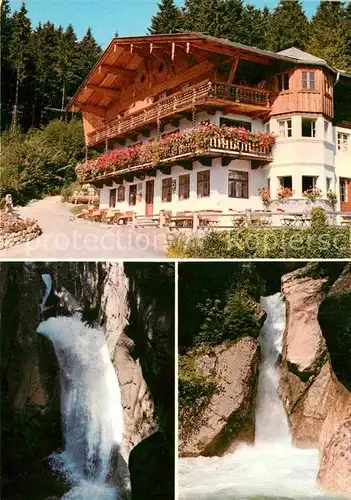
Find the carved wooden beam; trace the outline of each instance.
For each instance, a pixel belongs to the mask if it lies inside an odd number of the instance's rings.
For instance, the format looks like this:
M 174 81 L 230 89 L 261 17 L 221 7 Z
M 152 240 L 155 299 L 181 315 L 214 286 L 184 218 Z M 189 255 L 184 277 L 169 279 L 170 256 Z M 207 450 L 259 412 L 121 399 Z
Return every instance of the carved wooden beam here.
M 236 56 L 234 59 L 230 72 L 228 78 L 227 83 L 231 84 L 233 82 L 235 74 L 236 73 L 240 58 L 238 57 L 240 56 Z
M 125 174 L 123 177 L 126 182 L 128 182 L 133 183 L 134 181 L 134 175 L 130 174 Z
M 146 176 L 151 177 L 156 177 L 157 173 L 157 170 L 155 169 L 149 169 L 145 171 Z
M 171 166 L 167 165 L 158 165 L 158 167 L 157 167 L 162 174 L 167 175 L 171 175 Z
M 193 161 L 191 160 L 178 160 L 177 163 L 186 170 L 193 170 Z
M 145 173 L 143 173 L 139 172 L 141 173 L 137 173 L 136 172 L 135 177 L 140 180 L 144 180 L 146 176 L 145 177 Z
M 232 160 L 232 158 L 230 157 L 222 157 L 221 159 L 221 163 L 222 167 L 227 167 L 229 165 Z
M 75 105 L 80 108 L 80 111 L 83 111 L 94 114 L 103 118 L 107 117 L 106 116 L 106 108 L 101 106 L 95 106 L 84 103 L 77 101 L 76 100 Z
M 88 90 L 92 90 L 101 94 L 114 98 L 119 98 L 121 93 L 121 90 L 108 87 L 104 87 L 96 85 L 91 84 L 87 84 L 85 88 Z
M 128 77 L 133 76 L 136 72 L 136 70 L 127 69 L 109 65 L 105 64 L 103 64 L 99 66 L 99 72 L 116 75 L 122 75 Z
M 212 158 L 210 157 L 202 156 L 204 157 L 199 157 L 198 160 L 202 166 L 211 167 L 212 165 Z

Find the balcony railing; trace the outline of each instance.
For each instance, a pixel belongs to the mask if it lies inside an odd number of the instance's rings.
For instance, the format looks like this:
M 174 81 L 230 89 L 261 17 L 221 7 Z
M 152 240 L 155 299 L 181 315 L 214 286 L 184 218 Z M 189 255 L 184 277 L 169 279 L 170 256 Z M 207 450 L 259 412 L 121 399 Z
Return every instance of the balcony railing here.
M 272 147 L 274 143 L 274 136 L 263 133 L 252 133 L 252 138 L 242 140 L 236 137 L 231 138 L 218 136 L 221 130 L 218 126 L 214 133 L 199 129 L 181 132 L 174 137 L 165 141 L 149 143 L 137 148 L 127 148 L 106 153 L 95 160 L 90 160 L 77 166 L 77 174 L 80 182 L 95 182 L 110 178 L 114 178 L 147 170 L 159 168 L 162 170 L 165 166 L 178 165 L 187 165 L 196 160 L 204 161 L 204 157 L 213 158 L 217 157 L 238 158 L 249 160 L 258 160 L 264 163 L 272 161 Z
M 95 131 L 88 134 L 87 141 L 88 146 L 101 143 L 108 139 L 120 137 L 126 134 L 131 133 L 148 125 L 155 124 L 160 120 L 182 112 L 189 111 L 201 105 L 219 105 L 229 103 L 245 104 L 257 109 L 269 108 L 270 104 L 270 91 L 243 86 L 205 81 L 164 98 L 142 109 L 129 114 L 128 116 L 119 117 L 111 121 L 106 125 Z

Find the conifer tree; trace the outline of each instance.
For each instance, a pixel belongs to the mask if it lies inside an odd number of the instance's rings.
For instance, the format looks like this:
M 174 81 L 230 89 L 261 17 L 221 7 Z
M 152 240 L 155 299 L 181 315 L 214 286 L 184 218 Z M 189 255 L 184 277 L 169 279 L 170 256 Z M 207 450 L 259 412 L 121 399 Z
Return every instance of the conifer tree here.
M 271 16 L 266 35 L 266 48 L 275 52 L 283 50 L 290 47 L 296 47 L 304 50 L 306 46 L 308 34 L 308 21 L 301 4 L 300 0 L 280 0 L 279 4 L 274 10 Z
M 61 110 L 63 111 L 65 107 L 67 92 L 69 94 L 75 87 L 79 81 L 78 59 L 76 47 L 77 43 L 77 39 L 72 25 L 70 23 L 64 32 L 61 26 L 59 29 L 59 39 L 57 49 L 56 69 L 61 87 Z
M 86 33 L 82 39 L 78 44 L 78 51 L 79 59 L 78 57 L 79 67 L 79 76 L 81 81 L 84 79 L 95 64 L 99 58 L 102 52 L 101 47 L 97 43 L 94 37 L 93 37 L 91 28 L 89 27 L 86 32 Z
M 247 45 L 264 49 L 266 44 L 265 36 L 269 21 L 269 10 L 267 7 L 262 11 L 249 4 L 243 10 L 241 20 L 241 30 L 236 41 Z
M 57 105 L 58 85 L 59 85 L 57 73 L 55 70 L 58 42 L 58 34 L 54 24 L 50 22 L 46 22 L 43 26 L 40 23 L 33 33 L 32 38 L 31 50 L 35 66 L 34 81 L 34 100 L 33 104 L 34 108 L 33 112 L 35 115 L 31 121 L 36 125 L 43 124 L 45 112 L 45 107 L 53 107 Z
M 351 71 L 351 8 L 350 4 L 345 8 L 343 2 L 329 1 L 323 1 L 319 5 L 315 14 L 311 19 L 310 28 L 310 38 L 308 44 L 308 51 L 315 55 L 324 59 L 337 68 L 347 71 Z
M 0 32 L 1 40 L 1 125 L 3 129 L 8 123 L 8 118 L 11 107 L 10 95 L 12 86 L 13 72 L 9 56 L 9 52 L 12 29 L 12 24 L 11 13 L 8 0 L 3 0 L 1 7 L 1 15 L 0 24 L 1 28 Z
M 149 30 L 148 30 L 150 34 L 163 34 L 174 33 L 178 31 L 181 27 L 181 21 L 180 10 L 176 6 L 173 0 L 162 0 L 158 5 L 158 12 L 152 17 L 150 26 Z
M 24 80 L 28 75 L 28 68 L 30 60 L 30 48 L 31 24 L 27 14 L 27 10 L 24 3 L 22 3 L 20 10 L 14 13 L 12 17 L 12 30 L 9 45 L 9 59 L 15 71 L 15 96 L 14 100 L 12 122 L 13 126 L 16 126 L 18 122 L 18 115 L 19 95 L 21 86 Z

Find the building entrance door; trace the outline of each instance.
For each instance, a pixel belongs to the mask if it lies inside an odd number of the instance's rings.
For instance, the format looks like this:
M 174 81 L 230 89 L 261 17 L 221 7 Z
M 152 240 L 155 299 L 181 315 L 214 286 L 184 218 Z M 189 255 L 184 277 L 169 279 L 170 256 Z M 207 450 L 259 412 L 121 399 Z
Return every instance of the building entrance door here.
M 146 194 L 145 198 L 146 204 L 146 210 L 145 214 L 148 215 L 152 215 L 153 213 L 154 192 L 154 180 L 150 180 L 152 181 L 146 181 Z

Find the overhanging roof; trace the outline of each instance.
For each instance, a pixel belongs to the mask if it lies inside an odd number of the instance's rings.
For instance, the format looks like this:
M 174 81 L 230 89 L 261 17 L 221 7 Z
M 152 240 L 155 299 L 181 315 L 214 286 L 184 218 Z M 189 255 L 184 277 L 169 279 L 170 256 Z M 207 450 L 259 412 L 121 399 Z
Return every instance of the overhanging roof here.
M 118 38 L 114 37 L 96 64 L 89 73 L 66 107 L 70 111 L 84 110 L 88 111 L 92 106 L 108 106 L 117 99 L 121 88 L 125 85 L 131 84 L 134 76 L 143 60 L 149 60 L 156 56 L 153 52 L 153 47 L 159 48 L 171 44 L 181 46 L 187 50 L 193 48 L 206 52 L 210 56 L 219 55 L 233 57 L 237 55 L 244 59 L 249 59 L 261 64 L 275 60 L 295 64 L 300 64 L 324 66 L 334 73 L 340 73 L 343 77 L 351 78 L 351 74 L 337 70 L 321 59 L 295 48 L 288 49 L 277 53 L 214 37 L 199 33 L 175 33 L 177 34 L 137 36 Z M 84 103 L 89 95 L 89 104 Z

